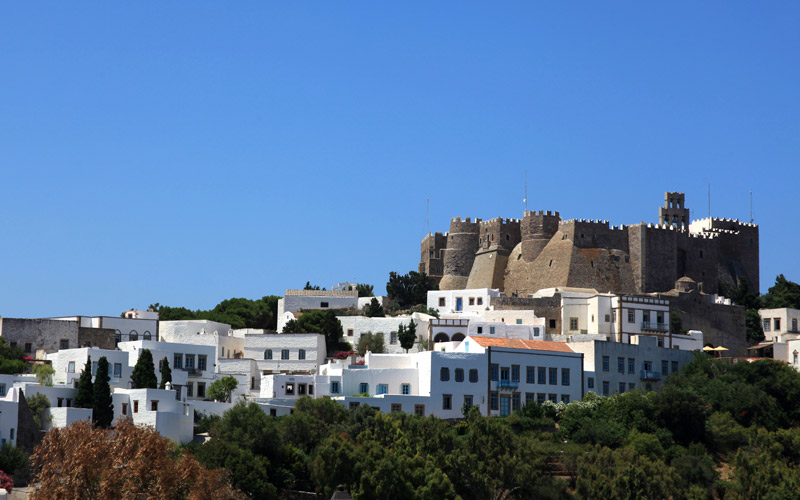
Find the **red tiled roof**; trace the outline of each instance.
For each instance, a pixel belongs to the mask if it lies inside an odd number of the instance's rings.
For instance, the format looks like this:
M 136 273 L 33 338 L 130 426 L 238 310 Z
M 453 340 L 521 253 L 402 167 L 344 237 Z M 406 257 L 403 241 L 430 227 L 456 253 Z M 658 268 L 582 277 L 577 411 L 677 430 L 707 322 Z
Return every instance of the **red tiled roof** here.
M 564 352 L 574 352 L 567 344 L 562 342 L 515 339 L 490 337 L 474 335 L 470 337 L 483 347 L 496 347 L 538 350 Z

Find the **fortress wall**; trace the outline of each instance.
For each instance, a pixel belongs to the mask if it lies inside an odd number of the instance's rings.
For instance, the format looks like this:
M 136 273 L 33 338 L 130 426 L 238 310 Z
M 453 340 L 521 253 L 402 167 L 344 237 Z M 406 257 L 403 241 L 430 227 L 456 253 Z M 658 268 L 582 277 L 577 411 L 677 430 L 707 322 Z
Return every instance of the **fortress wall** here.
M 520 229 L 522 245 L 521 250 L 522 258 L 528 262 L 532 262 L 536 259 L 543 249 L 559 229 L 560 216 L 559 212 L 543 211 L 529 211 L 525 213 L 520 225 Z
M 688 276 L 698 283 L 703 283 L 703 290 L 708 293 L 716 293 L 718 289 L 718 276 L 717 267 L 719 259 L 718 254 L 718 247 L 716 238 L 710 237 L 703 237 L 685 232 L 679 234 L 676 260 L 678 277 Z
M 428 234 L 422 241 L 421 246 L 421 258 L 419 266 L 419 273 L 423 272 L 434 278 L 438 282 L 443 274 L 444 264 L 444 250 L 446 247 L 447 236 L 440 232 Z
M 646 247 L 643 258 L 644 276 L 645 276 L 643 293 L 656 292 L 664 292 L 673 289 L 675 282 L 680 276 L 677 275 L 677 242 L 680 231 L 673 226 L 668 226 L 648 224 L 644 231 L 644 243 Z
M 493 250 L 480 250 L 476 255 L 465 289 L 490 288 L 496 288 L 504 291 L 504 276 L 508 260 L 509 253 L 502 249 L 497 249 Z
M 497 218 L 480 222 L 479 246 L 481 249 L 498 248 L 503 248 L 508 254 L 521 240 L 520 223 L 520 219 L 508 219 Z
M 475 257 L 478 247 L 480 218 L 473 221 L 469 218 L 463 220 L 459 216 L 451 221 L 450 231 L 447 236 L 446 248 L 443 261 L 443 276 L 439 284 L 440 289 L 444 290 L 465 288 Z
M 628 240 L 627 229 L 623 226 L 609 226 L 608 220 L 599 220 L 573 219 L 575 220 L 563 221 L 560 225 L 560 231 L 567 233 L 574 242 L 577 247 L 586 248 L 610 248 L 628 251 Z

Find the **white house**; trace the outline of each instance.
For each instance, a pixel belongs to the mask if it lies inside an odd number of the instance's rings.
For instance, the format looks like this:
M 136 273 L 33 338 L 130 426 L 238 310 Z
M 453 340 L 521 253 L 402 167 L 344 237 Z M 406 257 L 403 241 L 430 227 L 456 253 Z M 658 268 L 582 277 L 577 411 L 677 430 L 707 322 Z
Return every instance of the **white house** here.
M 485 336 L 469 336 L 456 347 L 456 352 L 475 353 L 483 354 L 490 369 L 489 378 L 490 382 L 488 398 L 488 415 L 506 415 L 531 402 L 542 403 L 546 400 L 567 402 L 579 400 L 583 397 L 583 354 L 573 351 L 566 343 L 535 340 L 498 338 Z
M 234 359 L 243 355 L 244 347 L 244 339 L 240 336 L 235 336 L 230 325 L 207 320 L 188 320 L 184 321 L 159 321 L 159 341 L 166 342 L 215 346 L 215 359 Z
M 177 399 L 175 390 L 143 389 L 116 389 L 112 395 L 115 422 L 122 418 L 130 418 L 135 425 L 141 425 L 153 427 L 157 432 L 179 444 L 190 442 L 193 437 L 194 414 L 191 404 Z
M 277 331 L 281 332 L 286 322 L 293 318 L 285 313 L 295 313 L 305 310 L 315 310 L 358 308 L 359 304 L 358 292 L 354 290 L 286 290 L 285 296 L 278 301 L 278 318 Z
M 385 352 L 390 353 L 402 353 L 406 351 L 401 347 L 398 336 L 399 328 L 401 324 L 407 327 L 413 321 L 417 327 L 417 339 L 412 350 L 419 350 L 420 325 L 410 316 L 382 317 L 350 316 L 336 316 L 343 328 L 343 339 L 356 347 L 362 335 L 368 332 L 375 334 L 381 334 L 384 338 L 384 344 Z
M 129 364 L 134 367 L 143 348 L 150 350 L 153 357 L 157 378 L 161 378 L 159 367 L 161 360 L 166 358 L 170 364 L 173 388 L 178 391 L 185 386 L 187 398 L 205 399 L 206 395 L 206 389 L 216 378 L 216 348 L 212 346 L 139 340 L 134 342 L 120 342 L 118 348 L 129 353 Z
M 53 376 L 53 384 L 64 384 L 71 387 L 75 385 L 90 356 L 92 361 L 92 376 L 96 373 L 98 360 L 102 357 L 106 357 L 109 365 L 109 382 L 112 387 L 129 388 L 132 367 L 129 362 L 129 355 L 128 351 L 106 350 L 92 347 L 61 350 L 55 353 L 47 354 L 46 359 L 50 361 L 55 372 Z
M 658 388 L 667 376 L 678 371 L 695 357 L 692 351 L 674 348 L 659 347 L 657 338 L 650 336 L 638 336 L 638 344 L 596 340 L 571 342 L 566 343 L 571 349 L 584 354 L 585 391 L 605 395 L 624 392 L 635 389 L 650 390 Z
M 496 289 L 483 288 L 481 289 L 445 290 L 429 291 L 427 297 L 427 307 L 437 310 L 440 314 L 445 313 L 462 313 L 466 312 L 479 313 L 483 312 L 490 308 L 490 299 L 501 295 L 500 291 Z
M 507 324 L 503 322 L 492 322 L 476 320 L 471 320 L 468 325 L 468 335 L 482 335 L 495 336 L 503 338 L 512 338 L 534 340 L 545 340 L 545 329 L 543 324 L 538 326 L 521 324 Z
M 19 389 L 14 386 L 15 376 L 0 374 L 0 446 L 4 445 L 8 443 L 16 445 L 18 426 L 19 402 Z
M 256 360 L 259 369 L 263 372 L 297 372 L 316 373 L 317 369 L 324 361 L 327 354 L 325 340 L 323 334 L 290 334 L 246 334 L 244 340 L 244 354 L 245 358 Z
M 798 329 L 798 323 L 800 323 L 800 309 L 784 308 L 779 308 L 775 309 L 759 309 L 759 314 L 761 318 L 763 332 L 767 341 L 780 342 L 800 338 L 800 329 Z

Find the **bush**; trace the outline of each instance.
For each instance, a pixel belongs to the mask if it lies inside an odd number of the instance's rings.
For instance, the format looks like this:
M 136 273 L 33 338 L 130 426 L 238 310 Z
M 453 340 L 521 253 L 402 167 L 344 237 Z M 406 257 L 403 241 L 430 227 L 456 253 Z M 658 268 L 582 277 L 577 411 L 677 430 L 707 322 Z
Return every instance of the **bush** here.
M 13 480 L 9 477 L 0 469 L 0 488 L 5 489 L 7 493 L 11 493 L 13 489 L 14 485 Z
M 27 462 L 27 458 L 22 449 L 9 443 L 5 443 L 0 449 L 0 470 L 8 473 L 9 474 L 14 474 L 16 470 L 23 468 Z

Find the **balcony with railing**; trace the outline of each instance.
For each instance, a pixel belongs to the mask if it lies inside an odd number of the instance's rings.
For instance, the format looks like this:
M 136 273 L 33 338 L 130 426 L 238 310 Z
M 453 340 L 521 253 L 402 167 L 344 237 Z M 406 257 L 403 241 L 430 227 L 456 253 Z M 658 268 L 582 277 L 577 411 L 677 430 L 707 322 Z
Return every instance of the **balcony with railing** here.
M 643 369 L 640 373 L 640 379 L 647 381 L 657 381 L 661 380 L 661 373 L 657 371 L 647 370 Z
M 517 389 L 519 386 L 519 380 L 512 380 L 504 379 L 495 382 L 496 384 L 496 389 L 501 390 L 505 389 L 510 390 Z
M 669 331 L 669 326 L 667 323 L 651 322 L 641 322 L 641 330 L 646 331 L 660 332 L 664 333 Z
M 201 377 L 202 375 L 202 370 L 196 368 L 192 368 L 187 367 L 183 369 L 188 373 L 189 378 L 190 377 Z

